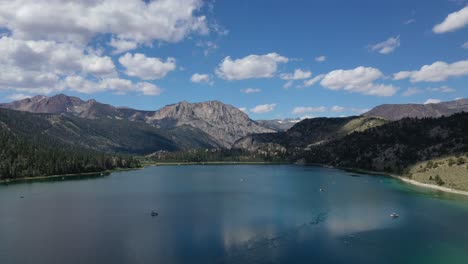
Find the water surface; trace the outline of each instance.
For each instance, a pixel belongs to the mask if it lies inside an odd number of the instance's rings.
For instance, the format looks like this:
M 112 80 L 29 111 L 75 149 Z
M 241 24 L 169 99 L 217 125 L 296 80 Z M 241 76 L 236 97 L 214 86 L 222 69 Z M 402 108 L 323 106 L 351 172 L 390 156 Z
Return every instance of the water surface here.
M 113 173 L 109 176 L 90 179 L 28 183 L 0 186 L 0 263 L 71 263 L 268 263 L 468 263 L 468 200 L 464 197 L 433 192 L 407 185 L 386 177 L 363 175 L 327 168 L 289 165 L 215 165 L 209 166 L 175 166 L 151 167 L 140 170 Z M 401 216 L 393 220 L 389 215 L 395 211 Z M 151 218 L 152 209 L 160 214 Z

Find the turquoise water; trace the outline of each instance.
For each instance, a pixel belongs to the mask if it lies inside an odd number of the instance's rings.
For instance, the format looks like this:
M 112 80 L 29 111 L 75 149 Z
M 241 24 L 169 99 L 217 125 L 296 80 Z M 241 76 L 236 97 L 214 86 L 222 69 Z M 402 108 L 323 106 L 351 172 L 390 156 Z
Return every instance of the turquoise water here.
M 317 167 L 286 165 L 234 165 L 212 166 L 175 166 L 151 167 L 140 170 L 113 173 L 109 176 L 79 180 L 26 183 L 0 186 L 0 264 L 17 263 L 208 263 L 468 263 L 468 199 L 461 196 L 442 194 L 404 184 L 389 178 L 356 174 L 339 170 Z M 389 215 L 395 211 L 401 216 L 393 220 Z M 160 214 L 151 218 L 152 209 Z

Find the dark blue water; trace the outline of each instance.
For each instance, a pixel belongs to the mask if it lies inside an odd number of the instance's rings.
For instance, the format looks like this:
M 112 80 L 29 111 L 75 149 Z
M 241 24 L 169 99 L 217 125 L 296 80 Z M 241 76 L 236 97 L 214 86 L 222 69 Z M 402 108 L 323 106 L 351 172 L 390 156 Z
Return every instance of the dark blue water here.
M 70 263 L 246 263 L 468 263 L 468 200 L 463 197 L 436 193 L 406 185 L 389 178 L 363 175 L 356 177 L 348 172 L 326 168 L 288 165 L 249 166 L 232 165 L 226 166 L 181 166 L 153 167 L 135 171 L 113 173 L 109 176 L 84 180 L 41 182 L 0 186 L 0 263 Z M 393 220 L 389 215 L 396 211 L 401 217 Z M 156 218 L 149 215 L 152 209 L 160 213 Z

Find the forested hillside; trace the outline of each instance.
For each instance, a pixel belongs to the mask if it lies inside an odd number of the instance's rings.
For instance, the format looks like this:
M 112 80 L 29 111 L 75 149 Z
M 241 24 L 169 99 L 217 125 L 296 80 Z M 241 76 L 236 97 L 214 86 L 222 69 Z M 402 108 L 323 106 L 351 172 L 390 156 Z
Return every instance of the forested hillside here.
M 118 168 L 132 168 L 139 167 L 139 162 L 131 157 L 107 154 L 85 149 L 80 147 L 64 144 L 48 136 L 27 137 L 18 134 L 14 134 L 2 123 L 0 123 L 0 180 L 53 175 L 78 173 L 97 172 Z
M 353 133 L 343 138 L 317 146 L 305 151 L 296 157 L 302 156 L 308 162 L 326 164 L 343 167 L 348 167 L 402 174 L 406 173 L 409 167 L 419 162 L 452 155 L 460 155 L 468 152 L 468 113 L 459 113 L 449 117 L 414 119 L 407 118 L 363 131 Z

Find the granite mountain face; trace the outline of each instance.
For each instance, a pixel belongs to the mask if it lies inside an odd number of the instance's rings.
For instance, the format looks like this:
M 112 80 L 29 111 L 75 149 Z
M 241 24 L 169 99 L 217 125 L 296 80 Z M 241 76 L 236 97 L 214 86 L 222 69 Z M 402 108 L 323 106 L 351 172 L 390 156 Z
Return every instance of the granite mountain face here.
M 238 139 L 253 133 L 275 132 L 275 130 L 262 126 L 249 118 L 245 113 L 234 107 L 218 101 L 212 101 L 197 103 L 182 102 L 166 106 L 156 111 L 145 111 L 121 107 L 116 107 L 93 100 L 84 101 L 79 98 L 60 94 L 52 97 L 38 96 L 8 103 L 0 104 L 0 108 L 37 113 L 70 115 L 87 119 L 109 119 L 135 121 L 143 122 L 165 131 L 171 131 L 178 135 L 169 136 L 175 140 L 184 138 L 184 147 L 194 147 L 190 142 L 203 140 L 202 144 L 194 144 L 200 146 L 220 147 L 229 148 Z

